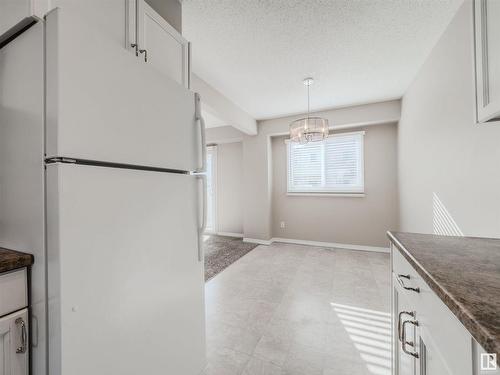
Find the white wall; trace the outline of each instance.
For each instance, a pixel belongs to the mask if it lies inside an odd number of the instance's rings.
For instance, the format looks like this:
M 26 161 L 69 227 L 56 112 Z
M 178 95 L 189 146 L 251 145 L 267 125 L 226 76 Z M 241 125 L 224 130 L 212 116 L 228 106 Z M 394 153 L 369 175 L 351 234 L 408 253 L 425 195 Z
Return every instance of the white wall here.
M 216 119 L 217 124 L 214 125 L 220 126 L 221 124 L 234 127 L 245 133 L 254 135 L 257 133 L 256 120 L 251 116 L 222 94 L 195 74 L 191 74 L 191 86 L 192 90 L 199 93 L 201 97 L 203 114 L 208 120 L 212 119 Z
M 44 41 L 43 36 L 44 24 L 38 23 L 21 35 L 13 42 L 0 49 L 0 236 L 0 246 L 27 252 L 33 254 L 35 262 L 31 271 L 31 316 L 38 324 L 29 328 L 37 338 L 38 344 L 30 353 L 34 375 L 45 375 L 46 351 L 46 309 L 45 270 L 46 255 L 45 251 L 44 200 L 43 145 L 44 135 L 43 131 L 44 115 Z
M 50 0 L 51 8 L 59 7 L 62 9 L 77 13 L 89 23 L 101 31 L 104 38 L 109 38 L 121 45 L 125 46 L 126 9 L 126 4 L 124 0 L 87 0 L 83 1 L 79 0 Z
M 474 122 L 474 86 L 472 2 L 467 0 L 460 9 L 421 69 L 403 99 L 398 141 L 400 208 L 401 230 L 417 232 L 456 233 L 462 232 L 466 235 L 493 237 L 500 237 L 500 200 L 498 196 L 500 189 L 500 122 L 478 125 Z
M 364 141 L 365 197 L 321 196 L 287 196 L 287 149 L 284 136 L 272 138 L 273 187 L 272 204 L 272 233 L 273 237 L 347 244 L 387 247 L 386 230 L 398 230 L 397 183 L 397 149 L 397 124 L 394 123 L 354 129 L 365 131 Z M 285 221 L 285 228 L 280 227 L 280 221 Z
M 180 33 L 182 33 L 182 4 L 180 0 L 146 0 L 146 2 L 172 26 Z

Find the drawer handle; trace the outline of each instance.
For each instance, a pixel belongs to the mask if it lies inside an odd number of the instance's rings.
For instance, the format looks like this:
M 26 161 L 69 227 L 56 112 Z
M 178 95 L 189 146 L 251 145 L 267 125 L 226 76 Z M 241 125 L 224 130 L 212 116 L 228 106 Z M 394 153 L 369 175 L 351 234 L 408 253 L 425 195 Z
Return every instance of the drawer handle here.
M 417 288 L 405 286 L 404 281 L 403 282 L 402 278 L 410 279 L 410 275 L 401 274 L 397 274 L 397 279 L 402 288 L 406 290 L 410 290 L 415 292 L 418 293 L 420 292 L 420 288 L 416 287 Z
M 414 320 L 407 320 L 402 323 L 402 348 L 403 352 L 416 358 L 420 358 L 417 352 L 413 352 L 409 351 L 406 349 L 406 345 L 414 346 L 414 343 L 410 341 L 410 342 L 406 340 L 406 324 L 412 324 L 415 326 L 419 326 L 418 321 Z
M 27 348 L 27 334 L 25 321 L 21 318 L 17 318 L 15 321 L 16 326 L 20 324 L 21 330 L 21 346 L 20 346 L 16 349 L 16 353 L 21 354 L 26 352 Z
M 414 318 L 415 318 L 415 316 L 414 312 L 408 311 L 400 311 L 398 315 L 398 324 L 397 329 L 398 339 L 401 343 L 402 342 L 401 329 L 401 319 L 403 315 L 408 315 Z

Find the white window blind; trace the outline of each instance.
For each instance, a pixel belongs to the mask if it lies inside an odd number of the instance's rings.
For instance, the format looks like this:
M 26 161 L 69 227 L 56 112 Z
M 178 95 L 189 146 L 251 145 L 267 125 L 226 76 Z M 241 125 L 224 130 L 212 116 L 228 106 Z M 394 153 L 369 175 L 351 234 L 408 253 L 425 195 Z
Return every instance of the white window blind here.
M 364 193 L 364 187 L 363 132 L 350 132 L 352 133 L 335 134 L 320 142 L 312 142 L 303 145 L 289 141 L 287 145 L 288 167 L 288 193 Z

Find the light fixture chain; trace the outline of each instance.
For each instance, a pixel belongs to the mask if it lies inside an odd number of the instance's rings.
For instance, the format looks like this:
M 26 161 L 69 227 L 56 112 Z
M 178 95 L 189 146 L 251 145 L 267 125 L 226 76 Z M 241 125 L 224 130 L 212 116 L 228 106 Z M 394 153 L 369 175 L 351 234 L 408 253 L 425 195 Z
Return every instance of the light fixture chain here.
M 290 140 L 293 142 L 298 142 L 301 144 L 305 144 L 309 142 L 321 141 L 328 137 L 329 133 L 328 129 L 329 127 L 327 119 L 320 117 L 310 117 L 310 86 L 314 81 L 312 77 L 308 77 L 303 80 L 303 84 L 307 86 L 307 116 L 294 121 L 290 125 Z

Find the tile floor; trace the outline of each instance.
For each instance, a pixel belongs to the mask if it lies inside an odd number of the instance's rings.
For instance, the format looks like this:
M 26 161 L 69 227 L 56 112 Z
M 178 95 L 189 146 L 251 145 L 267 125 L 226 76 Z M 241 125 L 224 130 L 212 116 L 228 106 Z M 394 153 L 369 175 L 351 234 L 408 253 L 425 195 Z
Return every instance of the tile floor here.
M 203 375 L 390 375 L 390 279 L 388 254 L 322 248 L 277 243 L 270 246 L 259 246 L 226 269 L 206 284 L 207 344 L 208 361 Z

